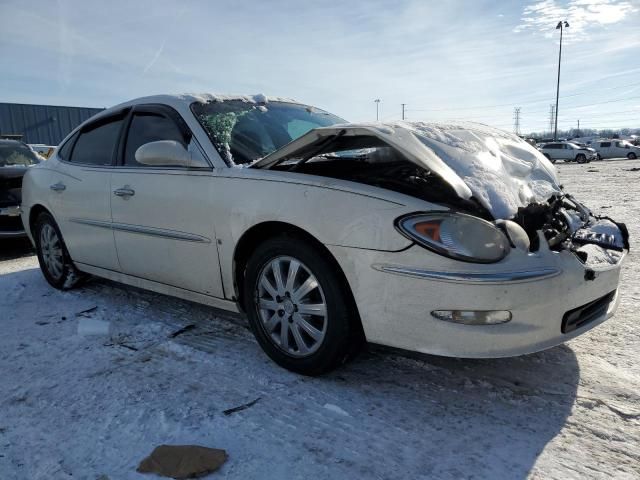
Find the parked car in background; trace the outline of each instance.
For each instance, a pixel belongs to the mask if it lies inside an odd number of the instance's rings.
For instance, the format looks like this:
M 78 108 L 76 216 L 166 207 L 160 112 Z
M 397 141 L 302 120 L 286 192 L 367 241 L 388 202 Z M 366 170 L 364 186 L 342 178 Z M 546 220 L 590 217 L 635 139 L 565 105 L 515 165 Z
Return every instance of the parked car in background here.
M 607 140 L 598 140 L 592 143 L 592 147 L 596 150 L 598 159 L 622 158 L 635 159 L 640 157 L 640 147 L 634 145 L 630 142 L 626 140 L 605 139 Z
M 45 159 L 48 159 L 55 150 L 56 147 L 42 144 L 32 144 L 28 146 Z
M 315 375 L 330 370 L 354 355 L 363 340 L 426 353 L 459 357 L 506 357 L 542 350 L 576 337 L 612 316 L 617 306 L 620 268 L 629 246 L 626 226 L 595 216 L 560 187 L 554 167 L 540 152 L 515 135 L 479 124 L 350 123 L 321 110 L 289 100 L 206 95 L 143 97 L 103 111 L 74 130 L 46 163 L 29 170 L 24 182 L 22 213 L 45 279 L 57 289 L 72 288 L 86 273 L 246 314 L 258 343 L 275 362 L 296 372 Z
M 543 145 L 539 150 L 554 164 L 557 160 L 561 160 L 568 162 L 586 163 L 590 162 L 596 158 L 596 153 L 594 149 L 587 147 L 582 147 L 576 144 L 569 142 L 553 142 Z
M 24 143 L 14 140 L 0 140 L 0 238 L 18 237 L 26 235 L 20 215 L 21 192 L 23 177 L 27 170 L 41 161 L 39 157 Z

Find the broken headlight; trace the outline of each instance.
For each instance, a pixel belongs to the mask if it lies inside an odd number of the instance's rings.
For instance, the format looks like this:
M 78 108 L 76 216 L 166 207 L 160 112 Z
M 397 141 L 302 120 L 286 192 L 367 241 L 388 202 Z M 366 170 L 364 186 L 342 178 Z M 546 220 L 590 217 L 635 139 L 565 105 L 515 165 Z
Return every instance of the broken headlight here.
M 412 214 L 399 218 L 396 222 L 396 226 L 402 234 L 426 248 L 442 255 L 458 260 L 477 263 L 492 263 L 497 262 L 504 258 L 510 251 L 510 245 L 508 239 L 502 231 L 490 222 L 467 214 L 446 212 L 432 212 L 434 213 Z

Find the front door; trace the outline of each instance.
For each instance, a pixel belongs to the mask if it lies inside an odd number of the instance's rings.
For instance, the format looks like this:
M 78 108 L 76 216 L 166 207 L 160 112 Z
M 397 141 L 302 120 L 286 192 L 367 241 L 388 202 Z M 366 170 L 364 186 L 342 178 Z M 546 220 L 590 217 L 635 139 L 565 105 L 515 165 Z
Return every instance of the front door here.
M 223 299 L 223 295 L 211 200 L 211 169 L 201 155 L 202 168 L 195 168 L 146 166 L 135 161 L 135 152 L 140 146 L 153 141 L 170 140 L 179 142 L 195 154 L 202 155 L 185 124 L 181 120 L 176 112 L 167 107 L 155 106 L 137 106 L 132 113 L 125 141 L 120 153 L 119 165 L 113 170 L 111 177 L 111 207 L 116 248 L 123 273 Z

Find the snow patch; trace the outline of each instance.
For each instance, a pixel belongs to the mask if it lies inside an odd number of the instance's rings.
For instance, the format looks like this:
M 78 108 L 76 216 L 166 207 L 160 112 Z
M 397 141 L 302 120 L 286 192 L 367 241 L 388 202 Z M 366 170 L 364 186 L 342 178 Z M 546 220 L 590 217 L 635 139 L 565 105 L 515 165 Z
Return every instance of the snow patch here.
M 327 403 L 323 405 L 323 408 L 338 414 L 344 416 L 350 417 L 351 415 L 344 410 L 338 406 L 333 404 Z

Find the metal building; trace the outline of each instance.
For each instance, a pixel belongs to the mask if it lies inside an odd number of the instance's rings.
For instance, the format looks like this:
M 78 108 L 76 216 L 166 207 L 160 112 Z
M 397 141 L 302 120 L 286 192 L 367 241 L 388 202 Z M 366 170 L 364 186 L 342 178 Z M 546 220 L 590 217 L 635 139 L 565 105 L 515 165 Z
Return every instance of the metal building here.
M 0 103 L 0 138 L 15 138 L 29 144 L 42 144 L 56 146 L 75 127 L 92 116 L 104 109 L 94 108 L 59 106 L 40 105 L 9 103 Z

